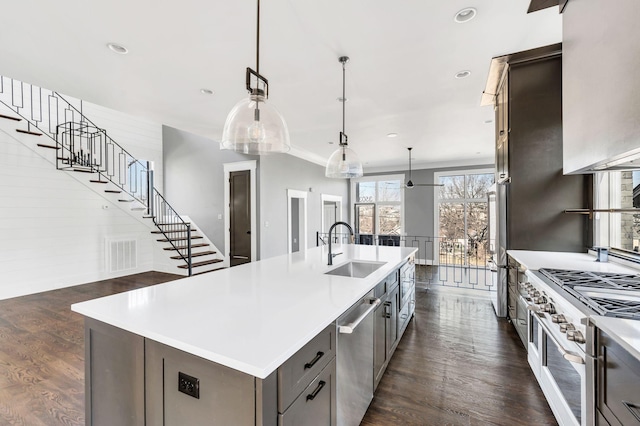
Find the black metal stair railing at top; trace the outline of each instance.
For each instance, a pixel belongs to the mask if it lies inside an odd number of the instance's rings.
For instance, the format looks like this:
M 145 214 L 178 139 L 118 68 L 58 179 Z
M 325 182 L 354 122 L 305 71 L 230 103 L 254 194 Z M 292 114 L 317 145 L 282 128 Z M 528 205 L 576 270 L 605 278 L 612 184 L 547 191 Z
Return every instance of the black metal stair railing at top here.
M 97 173 L 99 178 L 90 181 L 96 183 L 111 183 L 116 186 L 116 190 L 110 189 L 106 192 L 127 194 L 131 199 L 120 200 L 124 202 L 137 202 L 136 208 L 147 211 L 145 217 L 153 219 L 155 225 L 165 238 L 161 241 L 171 244 L 170 250 L 176 250 L 179 258 L 185 261 L 190 275 L 192 274 L 191 237 L 191 228 L 166 201 L 153 185 L 153 171 L 148 162 L 143 162 L 137 159 L 108 135 L 105 129 L 100 128 L 83 114 L 83 102 L 78 100 L 78 107 L 56 92 L 0 75 L 0 102 L 27 122 L 27 131 L 17 130 L 23 133 L 48 137 L 54 145 L 39 144 L 39 146 L 56 149 L 56 169 L 78 172 Z
M 453 239 L 444 237 L 426 236 L 398 235 L 356 234 L 355 239 L 355 244 L 383 246 L 408 247 L 417 248 L 416 259 L 416 280 L 422 284 L 492 291 L 496 289 L 495 282 L 496 278 L 493 255 L 490 249 L 494 243 L 488 240 L 476 241 L 472 239 Z M 331 234 L 332 244 L 348 244 L 350 240 L 350 233 Z M 316 245 L 320 246 L 328 244 L 328 233 L 316 232 Z

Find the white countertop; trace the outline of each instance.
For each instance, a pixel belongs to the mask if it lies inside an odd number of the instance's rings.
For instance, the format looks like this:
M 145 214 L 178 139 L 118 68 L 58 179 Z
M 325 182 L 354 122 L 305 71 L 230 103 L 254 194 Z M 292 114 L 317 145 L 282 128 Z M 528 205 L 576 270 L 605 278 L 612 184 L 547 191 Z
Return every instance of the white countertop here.
M 335 258 L 331 267 L 327 265 L 327 247 L 312 248 L 302 253 L 281 256 L 183 279 L 75 304 L 70 308 L 75 312 L 254 376 L 265 378 L 399 266 L 418 249 L 359 245 L 344 245 L 333 249 L 344 253 Z M 345 262 L 349 259 L 386 262 L 387 263 L 364 279 L 327 275 L 323 273 Z
M 507 253 L 528 269 L 535 270 L 542 268 L 548 268 L 619 273 L 640 274 L 640 270 L 610 261 L 603 263 L 595 261 L 595 255 L 580 253 L 509 250 Z M 595 325 L 606 332 L 634 356 L 640 360 L 640 321 L 620 318 L 606 317 L 594 314 L 590 316 Z
M 596 256 L 585 253 L 559 252 L 537 251 L 515 250 L 508 250 L 507 253 L 528 269 L 535 270 L 543 268 L 578 270 L 598 272 L 630 273 L 639 274 L 640 271 L 611 261 L 611 256 L 609 262 L 595 262 Z

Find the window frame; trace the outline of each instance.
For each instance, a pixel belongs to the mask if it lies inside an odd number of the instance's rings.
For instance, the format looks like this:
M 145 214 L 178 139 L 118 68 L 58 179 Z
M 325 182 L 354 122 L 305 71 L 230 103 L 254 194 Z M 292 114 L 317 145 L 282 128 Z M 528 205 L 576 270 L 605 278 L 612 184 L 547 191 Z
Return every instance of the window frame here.
M 379 210 L 381 206 L 399 206 L 400 210 L 400 227 L 399 236 L 405 236 L 405 205 L 404 182 L 405 178 L 404 174 L 386 174 L 382 175 L 372 175 L 351 179 L 350 198 L 350 214 L 351 222 L 355 225 L 356 218 L 355 211 L 356 204 L 374 204 L 374 235 L 381 235 L 379 232 Z M 400 201 L 378 201 L 378 182 L 385 181 L 396 181 L 400 181 Z M 360 202 L 357 201 L 357 192 L 356 190 L 357 184 L 363 182 L 375 182 L 375 188 L 374 201 Z
M 449 170 L 434 172 L 434 183 L 440 183 L 440 177 L 465 175 L 465 192 L 466 192 L 466 175 L 485 174 L 494 174 L 494 185 L 495 183 L 495 169 L 487 168 L 477 169 Z M 439 206 L 440 204 L 439 191 L 435 190 L 433 195 L 434 217 L 433 215 L 434 225 L 433 232 L 435 238 L 440 238 L 440 215 Z M 468 203 L 479 202 L 483 202 L 487 203 L 487 211 L 489 208 L 489 190 L 485 198 L 467 198 L 465 194 L 465 198 L 458 198 L 444 199 L 446 203 L 462 203 L 466 212 L 466 207 Z M 434 244 L 434 264 L 439 265 L 440 259 L 439 244 Z M 467 231 L 467 216 L 465 213 L 464 218 L 464 230 Z

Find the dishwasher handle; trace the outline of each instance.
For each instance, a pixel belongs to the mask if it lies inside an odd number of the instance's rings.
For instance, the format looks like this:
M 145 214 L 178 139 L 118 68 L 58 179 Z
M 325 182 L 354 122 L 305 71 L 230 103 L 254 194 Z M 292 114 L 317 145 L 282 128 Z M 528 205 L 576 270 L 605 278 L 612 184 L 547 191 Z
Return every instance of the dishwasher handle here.
M 343 325 L 338 325 L 338 332 L 341 334 L 351 334 L 364 319 L 381 304 L 381 300 L 378 298 L 374 299 L 369 300 L 370 305 L 360 316 L 350 323 Z

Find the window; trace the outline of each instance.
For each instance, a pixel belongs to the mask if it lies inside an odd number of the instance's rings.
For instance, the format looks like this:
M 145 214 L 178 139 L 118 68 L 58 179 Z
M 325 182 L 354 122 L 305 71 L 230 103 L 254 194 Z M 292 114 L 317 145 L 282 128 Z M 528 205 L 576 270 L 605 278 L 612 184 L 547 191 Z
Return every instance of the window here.
M 594 220 L 594 242 L 596 246 L 606 246 L 632 254 L 640 252 L 640 214 L 632 211 L 624 211 L 612 213 L 594 213 Z M 595 174 L 595 195 L 594 200 L 596 209 L 631 209 L 640 207 L 640 171 L 625 171 L 623 172 L 604 172 Z
M 436 193 L 436 216 L 437 224 L 436 231 L 440 240 L 439 249 L 439 264 L 448 264 L 485 266 L 489 251 L 488 230 L 488 192 L 495 180 L 493 171 L 481 171 L 447 172 L 435 174 L 437 182 L 444 185 Z
M 384 176 L 372 176 L 352 180 L 352 199 L 355 200 L 354 207 L 354 214 L 355 232 L 360 235 L 360 243 L 371 243 L 374 235 L 387 236 L 386 240 L 393 242 L 399 241 L 399 237 L 403 232 L 403 203 L 404 199 L 403 188 L 404 175 L 388 175 Z

